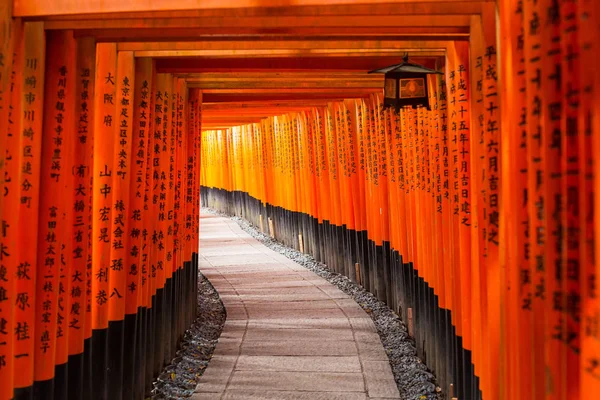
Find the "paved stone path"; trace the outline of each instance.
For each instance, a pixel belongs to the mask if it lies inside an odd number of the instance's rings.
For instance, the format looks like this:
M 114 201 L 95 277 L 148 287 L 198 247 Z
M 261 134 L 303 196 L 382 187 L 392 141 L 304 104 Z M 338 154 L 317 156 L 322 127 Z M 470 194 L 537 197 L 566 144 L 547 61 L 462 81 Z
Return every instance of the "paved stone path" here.
M 399 395 L 387 357 L 371 319 L 354 300 L 319 276 L 266 247 L 246 233 L 234 221 L 210 215 L 201 215 L 200 270 L 211 282 L 220 294 L 227 311 L 227 319 L 213 357 L 191 399 L 306 399 L 317 400 L 398 399 Z

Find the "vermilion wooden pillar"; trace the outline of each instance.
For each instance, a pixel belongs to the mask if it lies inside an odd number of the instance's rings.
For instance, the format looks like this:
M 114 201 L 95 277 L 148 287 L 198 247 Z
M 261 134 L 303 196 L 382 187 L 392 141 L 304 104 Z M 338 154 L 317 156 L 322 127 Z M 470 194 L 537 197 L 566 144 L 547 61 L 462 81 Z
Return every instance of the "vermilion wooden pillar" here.
M 92 236 L 92 329 L 93 379 L 92 398 L 103 400 L 107 398 L 109 383 L 107 373 L 108 362 L 109 300 L 112 293 L 109 281 L 111 261 L 110 257 L 111 245 L 111 225 L 113 214 L 113 176 L 118 172 L 114 165 L 115 129 L 119 122 L 117 111 L 117 49 L 114 43 L 97 43 L 94 103 L 94 146 L 93 169 Z
M 460 306 L 460 327 L 462 334 L 462 346 L 473 354 L 473 362 L 477 370 L 475 373 L 480 375 L 479 368 L 483 368 L 482 363 L 475 360 L 483 359 L 480 343 L 483 330 L 480 315 L 485 315 L 479 296 L 480 285 L 479 252 L 473 252 L 472 225 L 479 226 L 479 222 L 471 217 L 471 184 L 478 188 L 477 184 L 471 177 L 472 146 L 470 144 L 471 138 L 470 123 L 471 105 L 469 100 L 471 95 L 469 74 L 473 71 L 468 58 L 468 50 L 465 43 L 456 42 L 448 47 L 447 68 L 447 111 L 445 110 L 447 117 L 449 137 L 449 156 L 451 164 L 450 179 L 450 187 L 451 199 L 450 212 L 455 223 L 454 237 L 458 245 L 454 252 L 455 268 L 454 278 L 456 293 L 460 293 L 460 299 L 456 299 L 456 308 Z M 460 368 L 466 370 L 462 375 L 468 378 L 472 373 L 468 370 L 471 363 L 466 353 L 460 356 Z M 472 382 L 456 382 L 459 396 L 472 390 Z M 473 279 L 477 279 L 477 284 L 473 285 Z
M 77 64 L 73 74 L 73 84 L 75 92 L 75 117 L 72 122 L 75 131 L 73 135 L 73 169 L 70 171 L 73 177 L 73 183 L 70 198 L 67 203 L 72 209 L 72 252 L 70 257 L 71 263 L 71 275 L 70 306 L 67 319 L 69 335 L 69 365 L 68 370 L 69 398 L 78 398 L 91 391 L 91 337 L 92 333 L 91 318 L 92 298 L 87 294 L 92 284 L 90 241 L 92 188 L 93 120 L 93 104 L 95 84 L 95 66 L 96 52 L 94 39 L 90 37 L 77 39 Z
M 168 259 L 168 265 L 171 270 L 171 301 L 173 305 L 173 310 L 170 316 L 170 322 L 175 327 L 179 312 L 180 301 L 178 288 L 180 281 L 180 276 L 177 263 L 179 253 L 177 248 L 178 240 L 177 236 L 178 228 L 178 219 L 177 221 L 179 199 L 178 184 L 179 181 L 178 174 L 179 139 L 177 126 L 179 117 L 178 104 L 178 98 L 177 77 L 172 77 L 168 86 L 170 87 L 170 97 L 168 103 L 170 115 L 169 144 L 169 188 L 173 192 L 168 194 L 167 204 L 170 211 L 169 220 L 171 227 L 167 241 L 170 251 L 170 259 Z M 169 338 L 172 353 L 176 352 L 178 341 L 178 331 L 172 330 Z
M 536 169 L 538 175 L 533 181 L 536 185 L 536 196 L 530 198 L 535 202 L 536 220 L 543 218 L 543 231 L 528 239 L 532 241 L 541 239 L 544 244 L 543 253 L 538 250 L 537 258 L 543 254 L 543 264 L 536 262 L 537 270 L 543 267 L 544 311 L 544 327 L 545 337 L 555 337 L 556 326 L 561 325 L 563 318 L 561 308 L 556 306 L 556 300 L 561 297 L 563 277 L 557 271 L 563 261 L 561 253 L 562 245 L 560 231 L 562 227 L 561 219 L 563 206 L 560 193 L 560 185 L 563 151 L 557 141 L 561 134 L 561 125 L 560 112 L 556 113 L 555 106 L 563 100 L 560 86 L 554 83 L 559 79 L 555 75 L 563 57 L 560 49 L 561 45 L 555 38 L 561 36 L 561 22 L 549 17 L 546 29 L 540 31 L 539 40 L 531 42 L 534 46 L 541 42 L 541 61 L 536 63 L 533 76 L 536 77 L 539 69 L 542 76 L 548 77 L 546 81 L 537 92 L 543 101 L 542 109 L 549 111 L 540 113 L 540 125 L 544 131 L 534 131 L 534 141 L 541 141 L 541 156 Z M 560 377 L 564 375 L 566 346 L 559 340 L 549 340 L 545 342 L 544 359 L 546 371 L 546 382 L 552 382 L 551 389 L 547 393 L 547 400 L 563 399 L 567 383 Z M 519 95 L 513 94 L 510 99 L 522 98 L 523 108 L 519 116 L 513 115 L 520 125 L 524 124 L 523 117 L 528 121 L 530 113 L 536 112 L 537 102 L 533 104 L 525 101 L 525 93 L 519 91 Z M 527 359 L 532 357 L 527 350 L 530 346 L 524 345 L 519 353 L 522 358 Z M 555 3 L 545 0 L 540 3 L 542 10 L 552 8 Z M 535 324 L 539 323 L 539 314 L 534 311 L 529 320 Z M 527 75 L 519 85 L 527 92 Z M 522 20 L 514 18 L 526 27 L 529 23 L 524 15 Z M 529 339 L 536 341 L 536 334 Z M 538 207 L 543 204 L 543 212 Z
M 581 355 L 582 397 L 588 392 L 597 392 L 600 388 L 599 374 L 593 372 L 592 366 L 600 360 L 600 330 L 590 329 L 600 317 L 600 301 L 594 286 L 589 282 L 597 282 L 600 273 L 598 261 L 597 245 L 600 241 L 598 229 L 598 194 L 597 190 L 600 179 L 597 157 L 598 152 L 600 109 L 599 99 L 600 95 L 600 74 L 593 66 L 593 61 L 600 46 L 598 21 L 600 21 L 600 5 L 593 1 L 586 0 L 581 3 L 581 34 L 578 39 L 582 49 L 580 66 L 583 87 L 579 117 L 579 124 L 584 127 L 579 147 L 582 158 L 580 162 L 582 166 L 582 178 L 585 190 L 580 199 L 582 212 L 580 216 L 582 224 L 585 228 L 584 240 L 582 240 L 584 268 L 583 274 L 584 282 L 582 293 L 584 306 L 582 319 L 584 323 Z
M 585 168 L 581 170 L 581 159 L 586 159 L 585 153 L 580 153 L 579 142 L 585 140 L 585 126 L 579 118 L 582 97 L 584 77 L 581 76 L 581 58 L 580 35 L 584 34 L 581 29 L 579 20 L 573 20 L 573 16 L 581 12 L 580 3 L 560 3 L 560 46 L 562 55 L 560 65 L 561 72 L 560 87 L 562 92 L 561 107 L 561 140 L 560 147 L 562 152 L 561 165 L 561 208 L 563 212 L 561 222 L 564 234 L 561 238 L 562 246 L 562 278 L 561 286 L 564 305 L 561 327 L 557 330 L 566 349 L 566 355 L 563 365 L 567 368 L 562 377 L 563 398 L 578 398 L 586 392 L 581 386 L 572 384 L 572 382 L 581 382 L 581 362 L 582 318 L 581 307 L 574 306 L 573 302 L 581 301 L 582 287 L 582 273 L 585 269 L 585 259 L 582 253 L 585 229 L 584 219 L 580 217 L 582 212 L 580 198 L 585 193 L 583 183 Z M 541 106 L 546 103 L 542 99 Z
M 19 373 L 14 376 L 16 398 L 27 398 L 32 395 L 32 388 L 34 377 L 34 356 L 36 352 L 34 339 L 35 315 L 36 281 L 38 276 L 36 272 L 38 244 L 38 235 L 40 176 L 44 90 L 45 40 L 43 22 L 28 22 L 24 24 L 23 47 L 20 68 L 17 74 L 21 76 L 21 91 L 19 95 L 19 104 L 20 114 L 15 115 L 20 135 L 19 153 L 27 156 L 21 156 L 17 180 L 19 186 L 15 194 L 19 200 L 19 207 L 17 265 L 24 269 L 31 269 L 28 277 L 17 281 L 15 297 L 15 327 L 14 367 Z
M 196 318 L 197 309 L 198 271 L 199 260 L 198 256 L 199 250 L 200 211 L 200 197 L 201 153 L 202 123 L 202 91 L 198 90 L 195 95 L 196 101 L 195 105 L 194 152 L 194 182 L 195 186 L 194 191 L 193 239 L 192 246 L 194 257 L 192 268 L 193 274 L 191 302 L 193 304 L 192 321 Z
M 166 251 L 165 243 L 167 232 L 167 220 L 166 200 L 168 160 L 167 133 L 166 127 L 170 126 L 168 109 L 165 111 L 165 95 L 169 95 L 168 83 L 171 75 L 163 74 L 156 74 L 157 82 L 154 100 L 154 140 L 152 148 L 152 166 L 153 170 L 152 181 L 152 204 L 154 211 L 154 227 L 152 231 L 152 254 L 152 274 L 155 283 L 153 292 L 155 297 L 153 302 L 155 309 L 155 328 L 154 351 L 156 355 L 154 362 L 154 372 L 160 371 L 163 365 L 164 339 L 165 298 L 164 287 L 166 279 L 165 269 Z
M 143 227 L 142 231 L 141 262 L 141 288 L 142 290 L 141 305 L 144 312 L 144 320 L 142 324 L 142 338 L 141 343 L 142 361 L 141 363 L 143 367 L 139 370 L 139 374 L 143 376 L 142 395 L 147 395 L 151 389 L 152 375 L 153 329 L 154 318 L 153 320 L 151 277 L 151 261 L 150 257 L 151 245 L 151 231 L 154 225 L 154 217 L 152 213 L 152 183 L 154 134 L 154 113 L 156 86 L 156 70 L 153 65 L 151 72 L 150 86 L 148 104 L 148 112 L 142 117 L 143 110 L 140 114 L 140 120 L 146 119 L 147 145 L 148 149 L 144 176 L 145 180 L 144 205 L 142 213 L 142 221 Z
M 108 395 L 110 399 L 121 399 L 123 395 L 123 381 L 124 375 L 123 361 L 125 330 L 125 317 L 127 274 L 125 263 L 127 257 L 129 224 L 128 215 L 130 207 L 130 180 L 132 156 L 131 152 L 133 136 L 133 110 L 135 75 L 134 57 L 133 52 L 119 52 L 117 59 L 116 88 L 113 101 L 116 109 L 112 134 L 114 141 L 112 157 L 113 172 L 112 177 L 112 213 L 110 229 L 111 244 L 109 262 L 109 290 L 110 294 L 108 299 L 109 341 L 108 367 L 109 391 Z
M 174 173 L 175 167 L 174 163 L 175 153 L 175 133 L 173 127 L 173 122 L 174 110 L 172 109 L 174 92 L 173 89 L 173 79 L 169 77 L 166 81 L 162 104 L 163 112 L 163 121 L 161 134 L 164 148 L 163 171 L 161 186 L 161 200 L 163 204 L 163 247 L 164 245 L 163 267 L 165 278 L 164 280 L 163 291 L 165 310 L 163 318 L 167 327 L 172 320 L 174 311 L 174 284 L 172 263 L 173 261 L 173 215 L 174 193 Z M 163 365 L 167 365 L 171 360 L 176 348 L 175 340 L 173 340 L 174 332 L 170 329 L 164 329 L 163 334 L 163 342 L 162 361 Z
M 21 20 L 11 20 L 12 4 L 5 2 L 0 5 L 0 56 L 3 61 L 0 66 L 0 142 L 0 146 L 4 149 L 0 153 L 0 367 L 0 398 L 9 398 L 13 396 L 14 360 L 14 309 L 11 304 L 15 296 L 15 288 L 17 277 L 14 273 L 16 257 L 16 240 L 18 220 L 18 207 L 16 196 L 8 196 L 16 191 L 16 164 L 19 158 L 17 148 L 19 139 L 13 123 L 13 95 L 15 79 L 13 73 L 13 64 L 19 44 L 17 37 L 21 31 Z
M 533 377 L 533 398 L 543 396 L 546 390 L 545 377 L 544 342 L 534 339 L 543 335 L 544 327 L 536 317 L 544 315 L 544 274 L 545 256 L 544 251 L 546 238 L 540 235 L 545 228 L 544 214 L 537 212 L 537 203 L 544 198 L 545 179 L 539 180 L 542 169 L 543 156 L 541 134 L 541 106 L 542 86 L 533 81 L 541 69 L 541 30 L 533 29 L 527 31 L 524 41 L 525 73 L 526 85 L 526 102 L 527 106 L 525 115 L 527 150 L 527 201 L 529 220 L 530 253 L 528 255 L 531 284 L 532 288 L 531 307 L 534 316 L 531 335 L 532 335 Z M 526 27 L 530 20 L 540 13 L 542 9 L 541 4 L 531 3 L 524 5 L 524 23 Z
M 127 275 L 125 301 L 125 350 L 124 354 L 123 393 L 124 398 L 140 399 L 144 394 L 144 374 L 140 373 L 139 369 L 143 364 L 143 355 L 145 350 L 141 345 L 145 334 L 146 308 L 142 296 L 142 281 L 143 277 L 142 264 L 144 220 L 143 222 L 144 202 L 147 186 L 146 173 L 149 139 L 152 135 L 150 128 L 150 100 L 152 84 L 153 64 L 152 60 L 147 58 L 135 59 L 134 96 L 131 100 L 133 108 L 131 163 L 129 175 L 129 206 L 127 218 L 129 222 L 129 228 L 126 232 L 128 239 L 124 267 Z
M 518 243 L 523 221 L 526 212 L 519 201 L 519 193 L 523 193 L 524 181 L 517 178 L 521 173 L 515 161 L 526 162 L 526 148 L 515 149 L 515 144 L 519 142 L 521 129 L 517 123 L 518 112 L 523 106 L 524 100 L 521 92 L 508 102 L 508 93 L 515 94 L 524 80 L 522 75 L 516 75 L 515 71 L 523 68 L 522 50 L 517 46 L 517 36 L 521 30 L 522 19 L 518 18 L 513 22 L 501 17 L 500 32 L 506 44 L 503 57 L 499 61 L 499 68 L 507 74 L 501 77 L 500 96 L 501 118 L 506 127 L 501 154 L 502 165 L 501 182 L 511 182 L 504 191 L 503 212 L 500 217 L 501 241 L 507 245 L 500 252 L 501 261 L 506 266 L 502 294 L 505 299 L 505 306 L 501 311 L 501 326 L 504 331 L 504 343 L 506 351 L 500 353 L 501 382 L 500 387 L 500 398 L 515 397 L 519 392 L 520 368 L 529 369 L 519 363 L 518 349 L 521 344 L 520 325 L 517 321 L 522 315 L 519 303 L 519 296 L 511 291 L 518 286 L 519 268 L 526 263 Z M 473 107 L 475 117 L 483 113 L 483 87 L 476 87 L 473 98 L 476 102 Z M 505 2 L 500 9 L 501 16 L 508 15 L 513 12 L 514 6 L 511 2 Z M 483 57 L 481 63 L 477 63 L 476 78 L 471 80 L 476 84 L 478 80 L 483 81 Z M 482 20 L 472 17 L 472 21 L 476 20 L 476 31 L 481 30 Z M 483 122 L 477 123 L 474 117 L 473 122 L 478 129 L 483 130 Z M 482 37 L 478 35 L 477 47 L 483 47 Z M 473 55 L 470 60 L 473 65 L 481 56 Z M 477 151 L 482 148 L 482 144 L 476 144 Z M 474 178 L 479 173 L 473 170 Z M 477 52 L 483 54 L 483 48 Z
M 183 122 L 185 114 L 184 109 L 185 96 L 184 93 L 184 79 L 173 77 L 173 91 L 175 96 L 175 127 L 176 137 L 175 180 L 176 196 L 174 202 L 174 258 L 173 258 L 177 276 L 176 281 L 177 302 L 179 306 L 176 314 L 174 323 L 177 343 L 181 340 L 181 329 L 183 325 L 183 311 L 180 307 L 184 304 L 185 298 L 183 297 L 184 277 L 183 269 L 185 260 L 184 257 L 183 236 L 185 228 L 183 217 L 185 208 L 184 202 L 185 198 L 184 179 L 185 151 L 185 134 Z
M 34 398 L 54 398 L 54 391 L 63 398 L 67 393 L 67 373 L 66 368 L 68 349 L 68 331 L 65 318 L 69 302 L 67 298 L 70 280 L 65 278 L 70 275 L 70 267 L 66 261 L 71 249 L 72 211 L 69 197 L 71 192 L 73 161 L 72 157 L 75 110 L 74 106 L 75 94 L 75 64 L 76 44 L 72 31 L 59 31 L 48 34 L 47 51 L 53 57 L 48 57 L 46 62 L 43 129 L 41 135 L 42 142 L 41 175 L 40 181 L 41 189 L 39 220 L 36 293 L 35 358 L 35 387 Z M 55 365 L 61 365 L 56 369 L 61 378 L 55 382 Z
M 66 60 L 65 64 L 60 66 L 60 74 L 63 79 L 59 80 L 57 87 L 57 101 L 53 107 L 59 110 L 64 102 L 65 111 L 63 115 L 63 121 L 68 124 L 62 132 L 67 139 L 61 144 L 62 148 L 60 158 L 64 158 L 61 170 L 65 171 L 61 188 L 62 206 L 64 210 L 61 221 L 65 228 L 60 233 L 61 246 L 59 267 L 57 271 L 59 275 L 58 288 L 57 311 L 56 350 L 55 363 L 54 398 L 64 398 L 68 396 L 68 379 L 69 335 L 68 318 L 73 311 L 71 300 L 72 266 L 70 262 L 73 250 L 72 236 L 74 220 L 74 212 L 70 208 L 74 182 L 74 176 L 73 172 L 75 168 L 73 153 L 74 152 L 75 132 L 74 122 L 76 118 L 75 100 L 76 42 L 73 36 L 73 31 L 64 31 L 67 37 L 63 44 L 67 51 L 71 51 Z M 53 157 L 53 161 L 60 161 L 56 148 Z M 57 124 L 61 124 L 61 116 L 58 112 L 56 119 Z M 61 128 L 57 125 L 55 129 L 57 139 Z M 53 163 L 52 168 L 58 170 L 57 166 Z M 63 95 L 63 87 L 67 87 Z M 72 81 L 68 82 L 70 76 Z M 50 95 L 47 91 L 46 95 Z

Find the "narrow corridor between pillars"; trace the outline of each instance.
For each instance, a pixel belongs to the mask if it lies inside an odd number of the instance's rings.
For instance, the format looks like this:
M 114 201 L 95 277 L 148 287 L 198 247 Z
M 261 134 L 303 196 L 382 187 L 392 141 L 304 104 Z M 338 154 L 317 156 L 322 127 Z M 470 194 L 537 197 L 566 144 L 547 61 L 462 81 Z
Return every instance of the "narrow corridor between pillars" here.
M 219 293 L 227 311 L 227 320 L 211 361 L 198 386 L 192 400 L 235 399 L 243 400 L 262 399 L 311 399 L 350 400 L 384 398 L 400 399 L 387 356 L 371 319 L 353 299 L 319 276 L 260 243 L 229 219 L 204 214 L 201 219 L 199 270 L 208 278 Z

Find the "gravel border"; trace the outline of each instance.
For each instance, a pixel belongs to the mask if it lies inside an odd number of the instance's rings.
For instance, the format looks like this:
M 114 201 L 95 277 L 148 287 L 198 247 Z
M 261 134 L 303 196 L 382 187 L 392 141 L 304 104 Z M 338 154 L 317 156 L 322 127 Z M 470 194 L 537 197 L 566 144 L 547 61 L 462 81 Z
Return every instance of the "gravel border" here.
M 436 384 L 435 377 L 417 355 L 414 339 L 409 336 L 406 327 L 397 314 L 367 290 L 353 282 L 345 276 L 332 271 L 323 263 L 316 261 L 313 257 L 286 246 L 261 232 L 246 220 L 239 217 L 231 216 L 209 208 L 202 207 L 202 213 L 217 215 L 233 220 L 246 232 L 266 246 L 312 271 L 340 289 L 354 299 L 365 311 L 372 318 L 389 359 L 392 370 L 401 398 L 407 400 L 440 400 L 444 398 L 440 388 Z
M 212 356 L 226 319 L 226 311 L 218 293 L 207 278 L 199 271 L 198 276 L 198 293 L 197 297 L 198 305 L 196 320 L 185 333 L 180 349 L 176 352 L 176 356 L 169 365 L 165 367 L 159 377 L 153 382 L 152 399 L 182 399 L 191 397 Z

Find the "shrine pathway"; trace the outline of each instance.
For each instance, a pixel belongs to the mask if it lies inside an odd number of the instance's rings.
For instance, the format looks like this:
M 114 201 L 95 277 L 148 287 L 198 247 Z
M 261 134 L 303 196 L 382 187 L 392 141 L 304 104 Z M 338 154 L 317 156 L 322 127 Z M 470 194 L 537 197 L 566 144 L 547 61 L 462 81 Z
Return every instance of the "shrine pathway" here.
M 319 276 L 265 246 L 245 232 L 232 220 L 203 213 L 201 217 L 200 270 L 211 282 L 219 293 L 227 311 L 227 320 L 211 361 L 191 399 L 307 399 L 318 400 L 399 399 L 399 395 L 388 360 L 372 320 L 355 301 Z

